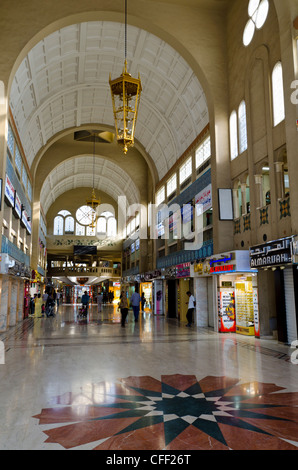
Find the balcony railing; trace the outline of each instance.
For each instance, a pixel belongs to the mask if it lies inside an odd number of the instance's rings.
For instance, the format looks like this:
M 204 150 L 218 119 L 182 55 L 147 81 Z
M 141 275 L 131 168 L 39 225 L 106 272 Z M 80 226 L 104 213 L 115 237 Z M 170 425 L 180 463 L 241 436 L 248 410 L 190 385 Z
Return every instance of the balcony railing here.
M 107 267 L 49 267 L 47 273 L 48 276 L 51 277 L 55 276 L 56 277 L 66 277 L 83 276 L 81 275 L 87 276 L 91 276 L 111 278 L 121 277 L 121 269 L 115 269 Z

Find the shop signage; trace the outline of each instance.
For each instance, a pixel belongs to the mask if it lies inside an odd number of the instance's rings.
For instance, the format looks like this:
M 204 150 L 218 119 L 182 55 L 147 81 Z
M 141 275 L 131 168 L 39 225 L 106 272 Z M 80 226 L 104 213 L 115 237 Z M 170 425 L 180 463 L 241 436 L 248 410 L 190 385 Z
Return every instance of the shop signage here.
M 293 236 L 288 238 L 282 239 L 265 244 L 260 246 L 250 248 L 250 262 L 251 268 L 259 268 L 264 267 L 281 265 L 288 264 L 292 262 L 292 246 Z
M 231 254 L 225 254 L 220 258 L 211 259 L 209 262 L 210 266 L 210 273 L 223 273 L 230 272 L 236 270 L 236 268 L 235 264 L 231 264 L 234 259 L 232 252 Z
M 190 263 L 182 263 L 184 264 L 177 265 L 176 268 L 176 272 L 177 278 L 189 277 L 190 275 Z
M 14 207 L 15 212 L 19 218 L 21 218 L 22 212 L 22 204 L 20 199 L 17 193 L 18 192 L 15 192 L 15 196 Z
M 224 265 L 222 266 L 214 266 L 210 268 L 210 273 L 223 273 L 230 272 L 235 270 L 235 266 L 233 265 Z
M 5 191 L 5 196 L 7 200 L 12 207 L 14 207 L 15 195 L 15 190 L 8 176 L 6 174 Z

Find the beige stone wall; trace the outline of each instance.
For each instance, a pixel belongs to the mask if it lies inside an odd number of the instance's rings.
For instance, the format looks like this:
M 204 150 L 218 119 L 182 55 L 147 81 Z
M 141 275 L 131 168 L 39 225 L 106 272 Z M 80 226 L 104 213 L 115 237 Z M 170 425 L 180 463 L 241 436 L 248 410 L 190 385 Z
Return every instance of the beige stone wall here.
M 238 109 L 240 102 L 245 99 L 247 110 L 248 134 L 248 149 L 231 163 L 231 174 L 232 184 L 234 188 L 239 183 L 244 185 L 249 177 L 250 201 L 251 208 L 250 221 L 251 230 L 244 230 L 244 223 L 243 214 L 239 214 L 241 225 L 241 233 L 234 236 L 234 249 L 240 249 L 264 242 L 266 237 L 268 241 L 290 235 L 295 231 L 292 221 L 293 217 L 281 217 L 280 206 L 280 175 L 277 170 L 276 162 L 285 162 L 291 175 L 292 150 L 288 146 L 287 134 L 295 128 L 295 122 L 289 119 L 287 113 L 289 107 L 287 90 L 285 85 L 286 119 L 277 126 L 273 126 L 272 105 L 272 72 L 275 65 L 278 61 L 282 61 L 284 76 L 284 86 L 289 80 L 291 72 L 289 65 L 289 58 L 285 57 L 281 45 L 280 37 L 285 34 L 281 20 L 277 15 L 275 2 L 271 1 L 268 17 L 262 29 L 256 32 L 251 44 L 247 47 L 243 47 L 242 38 L 244 28 L 248 19 L 248 14 L 242 3 L 235 1 L 229 10 L 227 26 L 227 30 L 229 89 L 229 113 Z M 270 166 L 269 180 L 271 203 L 268 207 L 268 224 L 261 225 L 259 207 L 266 204 L 260 204 L 260 190 L 256 176 L 261 175 L 263 166 Z M 290 189 L 291 199 L 291 210 L 295 197 L 295 188 L 292 184 Z M 288 43 L 294 53 L 291 41 L 291 29 L 286 32 L 289 36 Z M 290 16 L 289 11 L 284 12 L 290 25 Z M 288 4 L 295 2 L 283 2 L 286 11 Z

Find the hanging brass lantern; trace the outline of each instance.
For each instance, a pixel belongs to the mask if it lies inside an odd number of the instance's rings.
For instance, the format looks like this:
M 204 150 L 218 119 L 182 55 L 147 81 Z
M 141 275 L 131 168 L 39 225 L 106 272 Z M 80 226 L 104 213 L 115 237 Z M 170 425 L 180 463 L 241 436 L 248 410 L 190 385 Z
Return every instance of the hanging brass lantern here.
M 95 190 L 93 186 L 93 188 L 91 198 L 87 199 L 86 202 L 87 206 L 88 206 L 92 209 L 91 216 L 91 222 L 89 225 L 90 228 L 94 229 L 96 226 L 97 217 L 96 214 L 96 209 L 100 204 L 100 199 L 97 199 L 95 194 Z
M 127 71 L 127 0 L 125 0 L 125 56 L 124 69 L 122 75 L 118 78 L 111 80 L 111 75 L 109 80 L 111 91 L 116 132 L 117 141 L 123 148 L 124 155 L 126 154 L 129 148 L 134 145 L 134 138 L 137 118 L 141 92 L 142 90 L 140 75 L 139 75 L 138 79 L 132 77 Z
M 141 92 L 142 91 L 140 75 L 138 79 L 132 78 L 130 74 L 127 71 L 127 62 L 126 59 L 122 75 L 118 78 L 113 80 L 110 79 L 110 83 L 116 131 L 117 142 L 123 147 L 124 154 L 127 154 L 128 148 L 134 145 L 134 138 L 137 118 Z

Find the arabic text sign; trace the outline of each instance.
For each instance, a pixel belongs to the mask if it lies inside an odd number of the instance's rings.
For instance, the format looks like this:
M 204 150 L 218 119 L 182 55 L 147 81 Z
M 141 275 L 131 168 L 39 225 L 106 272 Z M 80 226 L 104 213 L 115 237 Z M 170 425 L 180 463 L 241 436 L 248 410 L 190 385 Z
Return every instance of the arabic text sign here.
M 292 258 L 291 245 L 292 241 L 291 237 L 286 239 L 283 239 L 273 242 L 257 247 L 252 248 L 250 251 L 251 267 L 254 268 L 265 266 L 271 266 L 290 263 L 292 262 Z

